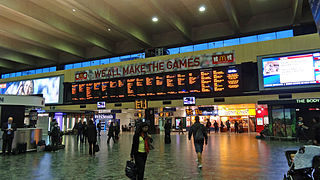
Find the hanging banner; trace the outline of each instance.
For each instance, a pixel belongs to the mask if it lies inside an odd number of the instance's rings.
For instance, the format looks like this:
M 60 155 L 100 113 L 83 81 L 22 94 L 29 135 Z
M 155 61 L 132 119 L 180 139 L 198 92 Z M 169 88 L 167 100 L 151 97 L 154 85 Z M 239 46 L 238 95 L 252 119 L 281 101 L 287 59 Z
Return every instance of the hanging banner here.
M 200 55 L 194 56 L 190 56 L 179 58 L 149 62 L 132 64 L 117 66 L 109 67 L 98 69 L 79 71 L 75 72 L 75 82 L 83 81 L 87 81 L 105 79 L 120 77 L 132 76 L 148 74 L 153 74 L 157 73 L 177 71 L 195 69 L 205 68 L 219 66 L 219 65 L 234 64 L 235 60 L 234 51 L 226 51 L 228 52 L 223 52 L 207 54 Z

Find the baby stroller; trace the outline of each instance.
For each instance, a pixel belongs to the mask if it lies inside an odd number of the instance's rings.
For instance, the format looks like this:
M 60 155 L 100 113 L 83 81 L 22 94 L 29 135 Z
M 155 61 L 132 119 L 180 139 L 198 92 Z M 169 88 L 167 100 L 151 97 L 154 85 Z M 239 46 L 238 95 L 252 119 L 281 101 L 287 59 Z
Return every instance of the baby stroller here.
M 285 152 L 289 168 L 288 172 L 284 176 L 283 180 L 316 180 L 320 179 L 320 147 L 318 146 L 309 145 L 300 148 L 299 151 L 292 150 L 288 151 Z

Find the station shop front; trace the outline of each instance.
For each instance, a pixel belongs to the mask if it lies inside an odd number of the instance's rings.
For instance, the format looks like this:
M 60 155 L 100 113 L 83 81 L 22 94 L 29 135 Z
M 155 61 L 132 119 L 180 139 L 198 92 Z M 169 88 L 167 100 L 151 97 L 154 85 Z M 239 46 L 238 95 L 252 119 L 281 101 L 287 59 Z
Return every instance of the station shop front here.
M 208 119 L 211 123 L 211 128 L 213 128 L 216 121 L 220 129 L 222 122 L 224 125 L 223 132 L 227 131 L 226 123 L 229 119 L 231 126 L 231 132 L 235 131 L 234 130 L 234 126 L 235 122 L 238 122 L 240 128 L 245 132 L 259 132 L 263 129 L 264 125 L 268 123 L 268 110 L 267 106 L 263 105 L 251 104 L 237 104 L 233 105 L 221 105 L 199 106 L 168 108 L 159 108 L 158 112 L 155 119 L 155 124 L 159 125 L 161 131 L 163 129 L 163 125 L 167 119 L 172 125 L 172 129 L 179 129 L 180 122 L 184 126 L 182 127 L 188 130 L 192 124 L 194 124 L 196 115 L 200 117 L 200 123 L 206 125 Z
M 284 100 L 262 101 L 258 103 L 268 104 L 268 111 L 270 123 L 269 124 L 269 131 L 272 136 L 281 137 L 296 137 L 296 131 L 299 117 L 302 117 L 305 126 L 309 127 L 309 130 L 306 130 L 306 136 L 308 136 L 310 129 L 313 125 L 312 119 L 316 117 L 320 119 L 320 98 L 307 98 L 303 99 L 296 99 Z

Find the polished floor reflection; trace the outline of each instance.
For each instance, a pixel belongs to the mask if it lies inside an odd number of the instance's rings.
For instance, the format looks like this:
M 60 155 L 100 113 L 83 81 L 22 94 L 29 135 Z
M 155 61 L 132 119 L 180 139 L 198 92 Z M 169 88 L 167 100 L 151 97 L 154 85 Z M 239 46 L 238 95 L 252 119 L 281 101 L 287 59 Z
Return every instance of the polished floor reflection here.
M 186 135 L 173 134 L 171 137 L 173 142 L 169 145 L 164 145 L 164 135 L 154 135 L 154 141 L 155 148 L 150 154 L 147 161 L 145 178 L 149 180 L 202 179 L 211 180 L 228 179 L 235 180 L 250 179 L 254 180 L 259 179 L 267 179 L 273 180 L 282 179 L 283 175 L 288 169 L 283 151 L 290 149 L 297 149 L 300 145 L 292 142 L 266 141 L 256 140 L 254 135 L 244 134 L 226 134 L 210 134 L 208 146 L 205 146 L 203 157 L 203 167 L 200 171 L 196 165 L 196 156 L 192 142 L 188 140 Z M 101 136 L 100 141 L 100 150 L 95 157 L 88 156 L 88 144 L 78 144 L 74 136 L 65 136 L 65 142 L 66 148 L 57 152 L 30 153 L 13 156 L 0 157 L 0 179 L 104 179 L 127 179 L 124 173 L 125 162 L 129 159 L 132 138 L 132 134 L 128 133 L 121 134 L 119 143 L 115 144 L 111 143 L 107 144 L 105 135 Z

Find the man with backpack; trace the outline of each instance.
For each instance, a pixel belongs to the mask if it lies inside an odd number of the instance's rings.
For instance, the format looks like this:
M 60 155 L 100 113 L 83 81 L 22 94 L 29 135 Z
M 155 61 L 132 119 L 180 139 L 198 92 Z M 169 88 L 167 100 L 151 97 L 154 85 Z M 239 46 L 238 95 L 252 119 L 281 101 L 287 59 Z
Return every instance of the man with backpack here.
M 196 116 L 195 118 L 195 122 L 191 127 L 189 133 L 189 140 L 191 140 L 191 136 L 193 135 L 195 148 L 198 158 L 197 160 L 198 164 L 198 168 L 202 168 L 202 154 L 204 142 L 207 146 L 208 135 L 207 137 L 207 130 L 204 125 L 200 124 L 199 116 Z

